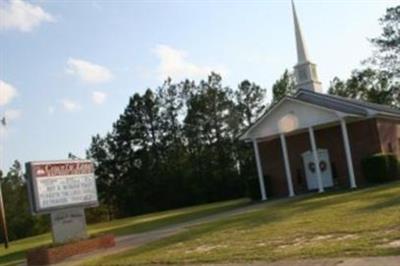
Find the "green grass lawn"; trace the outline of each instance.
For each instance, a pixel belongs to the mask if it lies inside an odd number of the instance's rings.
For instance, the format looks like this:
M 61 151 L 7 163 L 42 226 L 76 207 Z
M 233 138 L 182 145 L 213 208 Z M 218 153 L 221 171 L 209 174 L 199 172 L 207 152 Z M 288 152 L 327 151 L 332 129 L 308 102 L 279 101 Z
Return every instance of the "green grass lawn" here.
M 296 198 L 271 201 L 264 203 L 261 209 L 227 218 L 218 221 L 192 227 L 187 231 L 122 253 L 85 262 L 84 265 L 134 265 L 157 264 L 184 264 L 189 263 L 271 261 L 286 259 L 321 258 L 331 257 L 400 255 L 400 181 L 386 185 L 353 191 L 341 192 L 332 192 L 304 196 Z
M 88 227 L 89 234 L 109 233 L 113 233 L 119 236 L 143 232 L 150 230 L 177 223 L 189 221 L 198 218 L 225 211 L 250 204 L 248 199 L 239 199 L 241 200 L 236 200 L 197 206 L 168 211 L 116 220 L 111 222 L 95 224 Z M 44 234 L 42 235 L 36 236 L 11 242 L 10 244 L 10 248 L 6 250 L 2 245 L 0 248 L 0 265 L 14 265 L 20 262 L 25 258 L 25 254 L 27 250 L 51 243 L 51 234 Z

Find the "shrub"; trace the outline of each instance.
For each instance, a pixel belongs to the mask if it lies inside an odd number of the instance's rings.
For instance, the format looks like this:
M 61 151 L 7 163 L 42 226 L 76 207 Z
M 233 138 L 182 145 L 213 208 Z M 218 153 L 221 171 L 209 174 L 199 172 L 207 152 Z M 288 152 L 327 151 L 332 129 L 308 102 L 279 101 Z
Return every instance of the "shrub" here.
M 376 183 L 383 182 L 399 178 L 399 162 L 395 154 L 375 154 L 362 159 L 362 166 L 364 175 L 368 181 Z
M 261 194 L 259 182 L 259 178 L 256 176 L 252 176 L 246 180 L 247 186 L 247 194 L 253 201 L 257 201 L 261 200 Z M 267 181 L 265 180 L 269 178 L 268 177 L 264 177 L 264 183 Z

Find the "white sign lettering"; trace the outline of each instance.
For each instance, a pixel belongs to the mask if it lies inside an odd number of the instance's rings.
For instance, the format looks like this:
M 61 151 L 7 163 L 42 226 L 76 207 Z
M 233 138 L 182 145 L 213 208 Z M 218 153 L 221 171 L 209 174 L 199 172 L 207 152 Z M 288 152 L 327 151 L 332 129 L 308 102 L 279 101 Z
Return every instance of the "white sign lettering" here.
M 74 204 L 78 204 L 88 202 L 92 202 L 97 200 L 97 195 L 95 185 L 95 179 L 93 175 L 76 175 L 72 176 L 66 176 L 46 177 L 42 177 L 37 179 L 37 186 L 39 197 L 39 208 L 51 208 L 53 207 Z

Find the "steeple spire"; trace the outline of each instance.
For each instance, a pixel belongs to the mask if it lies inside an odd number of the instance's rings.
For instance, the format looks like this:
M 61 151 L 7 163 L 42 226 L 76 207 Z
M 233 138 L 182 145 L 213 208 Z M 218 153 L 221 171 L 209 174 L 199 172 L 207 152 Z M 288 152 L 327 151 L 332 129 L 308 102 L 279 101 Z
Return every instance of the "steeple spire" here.
M 303 36 L 299 22 L 294 2 L 293 0 L 291 1 L 292 5 L 292 9 L 294 22 L 295 29 L 296 45 L 297 49 L 298 63 L 300 63 L 308 61 L 308 56 L 306 47 L 304 41 Z
M 314 91 L 321 92 L 321 84 L 318 80 L 316 65 L 312 63 L 309 59 L 302 32 L 295 7 L 294 0 L 291 0 L 292 7 L 294 23 L 297 53 L 298 62 L 294 68 L 295 69 L 296 83 L 295 85 L 297 89 L 304 89 Z

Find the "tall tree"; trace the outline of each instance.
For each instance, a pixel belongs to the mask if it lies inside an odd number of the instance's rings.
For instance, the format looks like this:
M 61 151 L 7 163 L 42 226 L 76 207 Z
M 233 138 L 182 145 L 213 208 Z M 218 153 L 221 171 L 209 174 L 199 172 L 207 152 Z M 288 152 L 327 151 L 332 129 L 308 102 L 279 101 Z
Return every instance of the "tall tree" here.
M 199 183 L 199 189 L 207 192 L 209 201 L 231 197 L 239 192 L 235 183 L 238 174 L 235 165 L 233 140 L 234 142 L 234 137 L 231 130 L 232 121 L 231 120 L 235 105 L 233 99 L 233 92 L 230 88 L 222 86 L 222 77 L 212 72 L 207 81 L 202 81 L 198 86 L 197 93 L 190 97 L 187 108 L 188 108 L 187 115 L 184 121 L 184 130 L 188 143 L 193 172 Z
M 328 92 L 331 94 L 349 98 L 357 99 L 374 103 L 389 105 L 395 107 L 400 107 L 400 84 L 394 79 L 392 75 L 385 71 L 379 71 L 368 68 L 363 70 L 357 70 L 353 71 L 351 77 L 344 81 L 336 77 L 332 81 Z
M 97 179 L 96 181 L 97 185 L 100 202 L 106 206 L 108 214 L 108 219 L 110 220 L 117 215 L 118 205 L 117 201 L 118 199 L 118 194 L 120 186 L 120 169 L 115 155 L 116 147 L 113 134 L 109 133 L 104 137 L 102 137 L 98 134 L 93 137 L 89 148 L 87 151 L 87 157 L 93 160 L 95 165 L 95 172 Z
M 115 139 L 116 148 L 115 153 L 116 164 L 118 165 L 120 176 L 121 191 L 119 192 L 120 204 L 126 215 L 155 210 L 157 209 L 157 203 L 161 201 L 156 196 L 156 190 L 158 186 L 158 179 L 161 175 L 160 170 L 161 160 L 161 153 L 159 148 L 160 140 L 160 132 L 159 130 L 161 121 L 159 101 L 157 96 L 152 90 L 148 89 L 143 96 L 136 93 L 130 99 L 128 104 L 123 113 L 114 125 Z
M 96 161 L 100 195 L 105 203 L 116 209 L 114 213 L 118 216 L 124 216 L 225 199 L 244 196 L 244 179 L 239 167 L 254 169 L 254 165 L 247 167 L 249 159 L 249 147 L 241 143 L 238 138 L 243 129 L 253 122 L 263 108 L 265 91 L 255 84 L 244 81 L 235 93 L 231 88 L 224 86 L 220 75 L 212 73 L 207 79 L 197 83 L 187 80 L 175 84 L 169 79 L 155 91 L 149 89 L 143 94 L 136 93 L 130 98 L 127 106 L 113 126 L 112 133 L 105 137 L 95 136 L 87 155 Z
M 292 95 L 296 92 L 294 84 L 294 78 L 292 74 L 286 69 L 283 74 L 273 85 L 272 90 L 273 94 L 273 98 L 272 103 L 276 103 L 280 101 L 283 97 Z
M 30 211 L 27 188 L 21 165 L 17 160 L 13 164 L 5 177 L 1 178 L 1 185 L 3 194 L 6 213 L 6 217 L 8 228 L 8 235 L 10 240 L 13 240 L 42 233 L 48 230 L 49 222 L 47 217 L 43 216 L 33 216 Z
M 380 23 L 382 26 L 382 31 L 381 35 L 375 38 L 371 39 L 371 41 L 377 49 L 371 59 L 372 63 L 376 64 L 381 68 L 391 73 L 397 77 L 400 77 L 400 5 L 386 9 L 385 15 L 380 19 Z
M 183 206 L 187 200 L 186 193 L 175 193 L 175 191 L 187 191 L 186 184 L 185 170 L 187 161 L 187 153 L 183 137 L 182 125 L 181 121 L 185 115 L 184 103 L 186 98 L 184 90 L 185 83 L 174 84 L 171 79 L 167 79 L 162 86 L 158 89 L 157 94 L 159 99 L 161 123 L 159 128 L 160 134 L 160 139 L 159 148 L 161 155 L 161 167 L 162 175 L 160 178 L 160 184 L 158 194 L 163 198 L 168 198 L 168 201 L 164 200 L 162 208 L 170 208 L 174 206 Z
M 245 130 L 255 122 L 261 115 L 266 106 L 266 90 L 255 84 L 245 80 L 239 84 L 238 90 L 235 92 L 236 96 L 236 108 L 239 119 L 239 130 L 240 134 L 243 134 Z M 237 138 L 234 145 L 235 151 L 235 158 L 241 181 L 247 185 L 246 189 L 250 191 L 249 185 L 251 184 L 256 176 L 254 156 L 254 152 L 251 143 L 245 143 Z
M 266 95 L 266 90 L 262 88 L 258 85 L 247 80 L 243 80 L 239 85 L 235 93 L 236 98 L 237 110 L 239 114 L 243 121 L 241 121 L 243 125 L 242 128 L 243 129 L 249 126 L 254 123 L 257 118 L 258 118 L 265 107 L 266 103 L 265 101 Z

